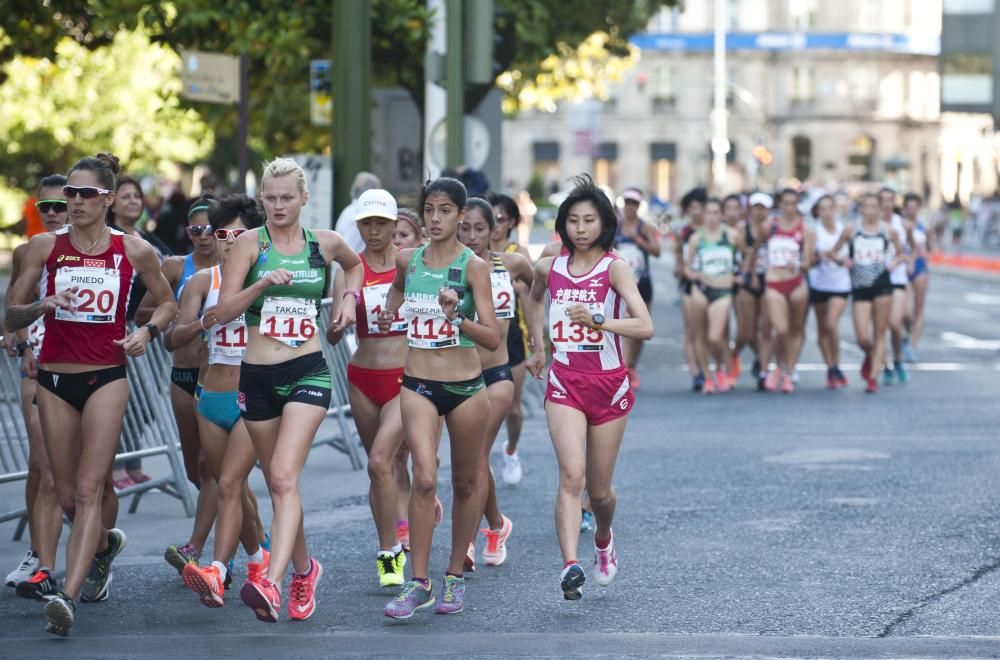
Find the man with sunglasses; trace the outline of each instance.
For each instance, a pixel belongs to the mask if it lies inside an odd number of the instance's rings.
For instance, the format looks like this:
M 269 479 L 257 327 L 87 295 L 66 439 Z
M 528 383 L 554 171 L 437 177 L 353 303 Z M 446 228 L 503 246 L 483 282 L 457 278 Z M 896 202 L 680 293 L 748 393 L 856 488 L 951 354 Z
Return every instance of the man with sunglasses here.
M 56 494 L 51 468 L 45 451 L 37 407 L 34 403 L 37 380 L 37 356 L 44 333 L 42 318 L 29 327 L 3 337 L 3 348 L 11 355 L 21 358 L 21 390 L 22 412 L 29 439 L 29 461 L 25 492 L 26 506 L 31 547 L 16 569 L 6 576 L 5 585 L 16 588 L 18 596 L 41 599 L 56 592 L 56 583 L 53 577 L 58 541 L 62 525 L 61 512 Z M 67 202 L 62 190 L 67 181 L 66 176 L 55 174 L 42 178 L 34 206 L 42 220 L 44 231 L 56 231 L 67 222 Z M 27 246 L 25 242 L 15 248 L 12 258 L 11 285 L 17 280 Z

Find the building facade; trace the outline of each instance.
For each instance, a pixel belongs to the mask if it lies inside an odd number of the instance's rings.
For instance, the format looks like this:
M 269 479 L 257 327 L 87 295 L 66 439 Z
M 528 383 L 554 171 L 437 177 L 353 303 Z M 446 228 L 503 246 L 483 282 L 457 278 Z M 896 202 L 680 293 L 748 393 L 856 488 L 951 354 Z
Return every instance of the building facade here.
M 728 126 L 730 145 L 726 180 L 712 187 L 719 193 L 798 182 L 827 187 L 860 187 L 872 182 L 888 182 L 900 189 L 917 190 L 932 200 L 940 195 L 940 84 L 938 63 L 942 0 L 727 0 Z M 525 112 L 504 122 L 504 182 L 518 189 L 538 177 L 550 191 L 578 172 L 590 172 L 598 182 L 617 190 L 635 184 L 665 202 L 676 202 L 688 188 L 711 182 L 714 2 L 688 2 L 685 9 L 664 11 L 632 43 L 642 51 L 640 61 L 612 91 L 608 102 L 563 103 L 555 113 Z

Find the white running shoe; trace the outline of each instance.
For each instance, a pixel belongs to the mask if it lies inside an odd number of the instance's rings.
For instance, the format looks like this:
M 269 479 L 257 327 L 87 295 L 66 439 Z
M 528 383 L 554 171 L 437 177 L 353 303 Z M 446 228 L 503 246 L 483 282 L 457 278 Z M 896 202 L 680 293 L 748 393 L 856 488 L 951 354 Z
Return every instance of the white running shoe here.
M 498 566 L 504 563 L 507 555 L 506 543 L 512 531 L 512 522 L 507 516 L 502 515 L 502 525 L 501 529 L 496 531 L 486 528 L 479 530 L 485 535 L 487 542 L 486 547 L 483 553 L 483 558 L 487 566 Z
M 523 474 L 519 456 L 516 451 L 512 456 L 507 453 L 507 445 L 505 441 L 502 452 L 503 458 L 503 465 L 501 471 L 502 477 L 506 485 L 517 485 L 521 481 Z
M 38 556 L 33 550 L 29 550 L 24 557 L 16 569 L 6 575 L 5 582 L 6 586 L 16 588 L 18 584 L 29 579 L 34 572 L 40 567 L 40 562 Z
M 595 551 L 594 570 L 596 583 L 601 586 L 608 586 L 615 578 L 618 568 L 618 563 L 617 554 L 614 546 L 613 531 L 607 548 L 603 550 L 597 547 L 595 542 Z

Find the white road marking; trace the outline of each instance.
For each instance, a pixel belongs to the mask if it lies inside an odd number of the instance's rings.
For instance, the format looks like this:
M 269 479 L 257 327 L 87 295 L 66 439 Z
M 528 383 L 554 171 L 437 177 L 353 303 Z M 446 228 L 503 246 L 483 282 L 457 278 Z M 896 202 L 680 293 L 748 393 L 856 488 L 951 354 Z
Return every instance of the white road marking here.
M 951 307 L 947 312 L 952 316 L 981 321 L 987 320 L 991 317 L 987 313 L 979 310 L 962 308 L 963 307 Z
M 1000 370 L 1000 363 L 991 364 L 975 363 L 941 362 L 921 362 L 917 364 L 906 364 L 907 371 L 926 372 L 950 372 L 996 370 Z M 807 363 L 798 363 L 795 371 L 808 373 L 817 372 L 827 372 L 827 366 L 823 363 Z M 857 371 L 860 367 L 861 363 L 840 363 L 841 369 L 846 372 Z M 680 365 L 676 368 L 680 371 L 687 371 L 687 365 Z M 776 365 L 772 363 L 769 368 L 774 369 Z
M 1000 296 L 996 295 L 984 294 L 976 292 L 969 292 L 964 294 L 964 299 L 967 303 L 982 305 L 1000 305 Z
M 1000 340 L 984 340 L 975 338 L 961 333 L 947 331 L 940 334 L 942 340 L 953 347 L 968 350 L 995 351 L 1000 351 Z

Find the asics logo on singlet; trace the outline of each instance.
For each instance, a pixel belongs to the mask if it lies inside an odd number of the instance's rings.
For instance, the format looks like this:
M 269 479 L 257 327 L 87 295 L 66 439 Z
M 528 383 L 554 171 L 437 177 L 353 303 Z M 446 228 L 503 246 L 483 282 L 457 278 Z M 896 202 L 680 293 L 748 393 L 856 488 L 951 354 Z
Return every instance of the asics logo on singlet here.
M 61 263 L 64 261 L 71 262 L 77 262 L 81 260 L 81 257 L 74 255 L 59 255 L 57 258 L 57 263 Z

